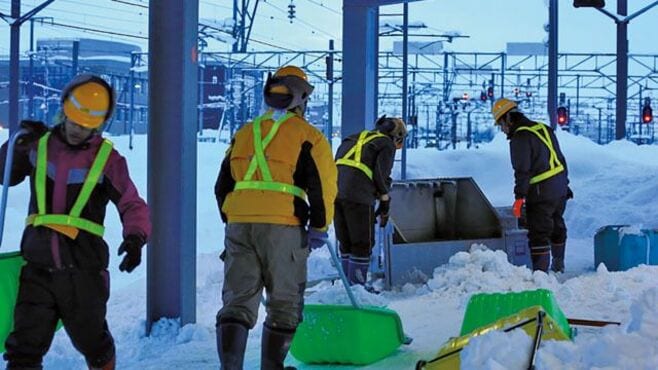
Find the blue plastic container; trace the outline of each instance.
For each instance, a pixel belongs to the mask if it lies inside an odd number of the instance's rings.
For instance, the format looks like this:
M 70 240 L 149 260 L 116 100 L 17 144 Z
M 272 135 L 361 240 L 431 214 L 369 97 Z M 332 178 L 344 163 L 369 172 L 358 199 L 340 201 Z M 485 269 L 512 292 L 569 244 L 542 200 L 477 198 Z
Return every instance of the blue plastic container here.
M 600 263 L 604 263 L 609 271 L 623 271 L 641 264 L 658 265 L 658 230 L 654 229 L 641 229 L 641 233 L 633 233 L 625 232 L 623 228 L 631 227 L 628 225 L 609 225 L 599 229 L 595 235 L 594 240 L 594 249 L 595 269 Z

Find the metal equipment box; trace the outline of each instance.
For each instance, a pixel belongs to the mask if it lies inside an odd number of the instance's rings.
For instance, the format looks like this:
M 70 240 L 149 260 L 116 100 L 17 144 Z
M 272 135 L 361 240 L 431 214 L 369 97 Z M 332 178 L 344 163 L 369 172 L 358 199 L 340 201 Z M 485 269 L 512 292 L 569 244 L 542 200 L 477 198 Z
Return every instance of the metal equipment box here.
M 468 251 L 473 244 L 483 244 L 493 250 L 504 250 L 512 264 L 531 266 L 527 241 L 527 231 L 518 228 L 509 208 L 496 209 L 489 202 L 472 178 L 441 178 L 403 181 L 394 182 L 391 191 L 391 223 L 378 233 L 371 268 L 372 273 L 383 275 L 385 289 L 410 283 L 422 283 L 431 278 L 435 268 L 448 262 L 450 257 L 459 251 Z

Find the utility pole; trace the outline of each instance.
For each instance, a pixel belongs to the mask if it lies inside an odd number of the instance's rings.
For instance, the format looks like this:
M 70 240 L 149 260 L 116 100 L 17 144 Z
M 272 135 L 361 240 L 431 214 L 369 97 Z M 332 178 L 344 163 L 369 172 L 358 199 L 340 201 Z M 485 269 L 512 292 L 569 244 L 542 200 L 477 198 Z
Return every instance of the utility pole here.
M 233 0 L 233 37 L 236 41 L 233 45 L 233 52 L 235 53 L 239 52 L 243 53 L 247 51 L 247 47 L 255 17 L 260 0 L 254 0 L 253 10 L 249 10 L 250 0 Z
M 628 69 L 628 39 L 627 22 L 617 21 L 617 63 L 616 68 L 617 72 L 616 95 L 617 99 L 616 108 L 616 139 L 620 140 L 626 137 L 626 109 Z M 617 5 L 617 12 L 619 16 L 625 17 L 628 13 L 627 0 L 618 0 Z
M 334 84 L 335 80 L 334 79 L 334 39 L 329 40 L 329 53 L 326 60 L 327 67 L 327 71 L 326 76 L 328 84 L 328 120 L 325 134 L 331 147 L 332 142 L 333 126 L 333 108 L 334 98 L 333 100 Z
M 34 80 L 33 69 L 34 65 L 33 61 L 34 57 L 34 19 L 30 19 L 30 38 L 29 61 L 29 76 L 28 99 L 28 116 L 30 119 L 34 119 Z
M 547 108 L 550 121 L 550 125 L 554 130 L 557 125 L 557 96 L 558 74 L 558 0 L 550 0 L 549 7 L 549 38 L 548 55 L 548 83 Z
M 20 38 L 20 0 L 11 0 L 11 16 L 14 20 L 10 26 L 10 45 L 9 88 L 9 125 L 10 135 L 18 129 L 19 103 L 20 58 L 19 56 Z
M 407 76 L 408 72 L 408 4 L 406 1 L 403 5 L 403 52 L 402 61 L 403 65 L 402 96 L 402 118 L 408 125 L 408 80 Z M 405 141 L 402 148 L 401 167 L 401 180 L 406 180 L 407 176 L 406 170 L 407 152 L 407 146 Z
M 30 39 L 29 62 L 29 78 L 28 76 L 29 83 L 27 91 L 28 95 L 28 117 L 31 119 L 35 119 L 34 108 L 34 52 L 34 22 L 38 20 L 42 22 L 46 19 L 53 20 L 53 17 L 31 17 L 30 20 Z
M 135 52 L 131 52 L 131 66 L 129 74 L 130 93 L 129 124 L 129 149 L 132 150 L 133 148 L 134 118 L 134 113 L 135 77 L 135 68 L 137 59 L 137 55 Z
M 20 77 L 20 58 L 19 54 L 20 46 L 20 26 L 26 21 L 30 19 L 55 0 L 48 0 L 21 16 L 21 0 L 11 0 L 11 17 L 13 21 L 10 25 L 10 63 L 9 73 L 10 77 L 9 86 L 9 125 L 10 135 L 18 129 L 19 103 L 19 95 L 20 91 L 19 87 Z
M 616 118 L 615 139 L 620 140 L 626 137 L 627 104 L 628 86 L 628 23 L 635 18 L 657 5 L 658 5 L 658 0 L 628 16 L 628 0 L 617 0 L 617 15 L 611 13 L 603 8 L 597 7 L 585 1 L 574 1 L 574 6 L 594 7 L 599 11 L 614 20 L 617 26 L 617 60 L 616 101 Z
M 79 40 L 75 40 L 73 41 L 72 50 L 72 68 L 71 74 L 72 74 L 71 78 L 75 77 L 78 73 L 79 49 L 79 44 L 80 44 Z

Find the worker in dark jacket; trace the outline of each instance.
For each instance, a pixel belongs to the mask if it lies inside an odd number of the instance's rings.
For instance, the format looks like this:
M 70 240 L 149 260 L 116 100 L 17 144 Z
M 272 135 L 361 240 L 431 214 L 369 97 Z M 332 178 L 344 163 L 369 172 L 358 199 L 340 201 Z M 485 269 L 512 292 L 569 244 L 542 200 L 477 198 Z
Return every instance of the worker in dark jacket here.
M 543 123 L 532 121 L 519 111 L 517 103 L 504 97 L 494 103 L 492 112 L 496 125 L 500 125 L 510 141 L 510 151 L 515 180 L 513 213 L 519 219 L 525 206 L 526 218 L 533 270 L 548 271 L 551 253 L 552 257 L 551 271 L 563 272 L 567 231 L 563 216 L 567 199 L 572 198 L 573 194 L 568 186 L 569 182 L 567 164 L 556 137 L 552 129 Z
M 50 129 L 40 122 L 23 120 L 20 126 L 29 132 L 20 138 L 15 148 L 10 185 L 17 185 L 29 176 L 31 193 L 27 220 L 21 243 L 21 253 L 27 264 L 22 268 L 18 295 L 14 315 L 14 327 L 5 344 L 8 369 L 41 369 L 43 357 L 49 349 L 58 321 L 62 322 L 75 348 L 83 354 L 90 369 L 110 370 L 115 368 L 115 346 L 106 321 L 106 303 L 109 297 L 108 247 L 103 238 L 106 207 L 110 200 L 116 205 L 122 221 L 124 240 L 118 250 L 120 254 L 126 254 L 119 267 L 121 271 L 130 272 L 140 264 L 142 247 L 148 239 L 151 229 L 147 205 L 140 197 L 129 175 L 125 159 L 99 133 L 103 125 L 111 116 L 114 104 L 114 90 L 100 77 L 85 74 L 76 77 L 62 90 L 62 122 Z M 6 142 L 0 150 L 0 174 L 4 169 L 7 147 Z
M 271 109 L 243 126 L 235 135 L 230 148 L 225 155 L 215 187 L 215 193 L 222 219 L 226 222 L 224 281 L 222 293 L 223 306 L 217 314 L 217 345 L 222 370 L 242 370 L 248 332 L 255 326 L 263 290 L 266 294 L 265 304 L 267 315 L 263 327 L 261 341 L 261 370 L 282 369 L 296 329 L 301 321 L 307 275 L 307 261 L 310 248 L 322 247 L 327 239 L 327 230 L 333 219 L 333 207 L 336 191 L 336 168 L 329 143 L 322 133 L 304 119 L 306 105 L 313 88 L 304 72 L 296 66 L 283 66 L 268 78 L 264 90 L 265 102 Z
M 343 140 L 336 153 L 336 162 L 338 166 L 338 193 L 335 205 L 335 217 L 334 221 L 337 239 L 340 243 L 341 264 L 351 284 L 365 285 L 372 248 L 374 244 L 374 231 L 375 217 L 379 216 L 379 225 L 384 228 L 388 219 L 391 200 L 389 194 L 391 183 L 391 174 L 396 150 L 402 147 L 407 131 L 404 122 L 398 118 L 383 116 L 377 120 L 374 131 L 366 130 L 348 137 Z M 376 201 L 380 201 L 377 210 L 373 209 Z

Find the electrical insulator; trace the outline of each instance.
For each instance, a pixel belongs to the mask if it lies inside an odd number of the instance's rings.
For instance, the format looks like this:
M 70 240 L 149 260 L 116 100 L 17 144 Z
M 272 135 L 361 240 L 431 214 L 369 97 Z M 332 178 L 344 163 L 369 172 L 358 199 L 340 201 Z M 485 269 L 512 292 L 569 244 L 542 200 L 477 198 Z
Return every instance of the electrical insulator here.
M 291 24 L 296 16 L 296 11 L 295 9 L 296 7 L 292 0 L 291 1 L 291 2 L 288 6 L 288 17 L 290 21 Z

